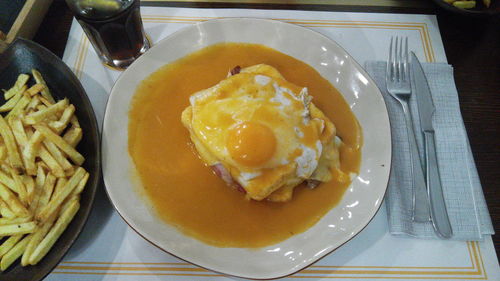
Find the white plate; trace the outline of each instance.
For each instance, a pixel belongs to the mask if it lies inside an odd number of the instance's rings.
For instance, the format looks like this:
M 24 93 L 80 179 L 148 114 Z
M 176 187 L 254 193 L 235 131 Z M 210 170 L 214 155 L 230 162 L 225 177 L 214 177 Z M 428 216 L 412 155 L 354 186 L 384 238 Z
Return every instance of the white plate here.
M 257 19 L 223 19 L 204 22 L 190 26 L 164 39 L 133 63 L 120 77 L 112 90 L 105 113 L 102 139 L 103 169 L 104 179 L 108 194 L 114 206 L 126 222 L 143 237 L 160 248 L 182 259 L 211 270 L 235 276 L 258 279 L 282 277 L 293 273 L 313 263 L 349 240 L 363 229 L 373 217 L 379 208 L 387 187 L 391 161 L 390 127 L 386 107 L 381 94 L 373 81 L 345 50 L 328 38 L 303 27 L 276 21 Z M 220 248 L 208 245 L 183 234 L 157 217 L 151 207 L 137 193 L 130 176 L 134 169 L 128 150 L 128 113 L 131 100 L 139 83 L 162 66 L 202 48 L 220 42 L 241 42 L 262 44 L 294 57 L 312 66 L 341 92 L 358 119 L 363 129 L 364 142 L 360 175 L 352 183 L 339 205 L 330 211 L 313 227 L 280 243 L 258 249 L 232 248 Z

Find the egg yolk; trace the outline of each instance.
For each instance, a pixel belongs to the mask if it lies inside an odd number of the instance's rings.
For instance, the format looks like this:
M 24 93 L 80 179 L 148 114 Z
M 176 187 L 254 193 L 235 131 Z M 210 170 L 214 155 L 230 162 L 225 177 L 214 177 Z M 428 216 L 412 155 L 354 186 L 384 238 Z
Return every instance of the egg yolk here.
M 232 128 L 228 132 L 226 146 L 232 158 L 239 163 L 246 166 L 253 167 L 261 165 L 267 162 L 275 153 L 277 141 L 273 132 L 270 128 L 262 124 L 256 122 L 248 121 L 239 124 Z

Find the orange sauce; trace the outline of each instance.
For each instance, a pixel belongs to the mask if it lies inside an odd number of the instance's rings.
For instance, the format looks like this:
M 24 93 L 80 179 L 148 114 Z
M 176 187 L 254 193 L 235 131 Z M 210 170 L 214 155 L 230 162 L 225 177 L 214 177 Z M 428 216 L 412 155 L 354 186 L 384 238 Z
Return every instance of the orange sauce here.
M 323 184 L 312 190 L 302 186 L 296 188 L 292 200 L 285 203 L 247 201 L 243 194 L 229 187 L 200 160 L 190 141 L 188 130 L 181 125 L 181 113 L 189 104 L 189 96 L 198 91 L 213 86 L 226 77 L 228 71 L 237 65 L 244 67 L 264 63 L 276 67 L 288 81 L 308 88 L 314 102 L 334 123 L 340 136 L 345 144 L 340 151 L 341 167 L 344 172 L 358 172 L 360 164 L 361 131 L 355 117 L 339 92 L 310 66 L 287 55 L 261 45 L 233 43 L 226 43 L 210 46 L 163 67 L 142 82 L 138 88 L 130 109 L 129 134 L 129 152 L 134 162 L 143 188 L 159 217 L 189 235 L 209 244 L 221 247 L 261 247 L 279 242 L 308 229 L 340 201 L 349 184 L 332 181 Z

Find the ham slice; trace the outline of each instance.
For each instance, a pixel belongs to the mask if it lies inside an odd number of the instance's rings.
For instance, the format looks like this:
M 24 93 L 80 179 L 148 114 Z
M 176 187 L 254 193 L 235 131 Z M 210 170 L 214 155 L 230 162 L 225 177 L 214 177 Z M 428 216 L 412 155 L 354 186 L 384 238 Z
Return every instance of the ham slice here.
M 239 183 L 235 181 L 228 171 L 221 163 L 218 163 L 211 166 L 211 167 L 215 174 L 221 178 L 224 182 L 230 186 L 235 188 L 239 191 L 243 193 L 246 193 L 246 191 Z
M 320 185 L 321 183 L 321 181 L 312 179 L 307 179 L 309 180 L 306 180 L 307 187 L 311 189 L 313 189 Z
M 239 73 L 240 73 L 241 69 L 241 67 L 239 66 L 237 66 L 233 68 L 230 72 L 230 76 L 235 75 Z

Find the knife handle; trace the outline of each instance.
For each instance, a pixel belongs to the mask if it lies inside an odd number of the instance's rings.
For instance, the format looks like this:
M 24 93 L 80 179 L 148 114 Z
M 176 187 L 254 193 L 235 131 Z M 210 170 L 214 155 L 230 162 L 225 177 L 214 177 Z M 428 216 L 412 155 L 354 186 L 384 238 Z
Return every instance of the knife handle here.
M 427 177 L 426 177 L 429 195 L 432 223 L 437 235 L 442 238 L 449 238 L 453 236 L 452 228 L 450 223 L 444 198 L 443 193 L 438 165 L 435 142 L 434 131 L 424 132 L 425 142 L 426 172 Z
M 410 111 L 407 103 L 402 102 L 405 118 L 407 131 L 409 144 L 411 164 L 413 192 L 412 203 L 413 203 L 412 210 L 413 215 L 412 219 L 417 222 L 428 222 L 430 218 L 428 195 L 428 191 L 426 187 L 426 182 L 423 171 L 417 144 L 413 128 L 413 124 Z

